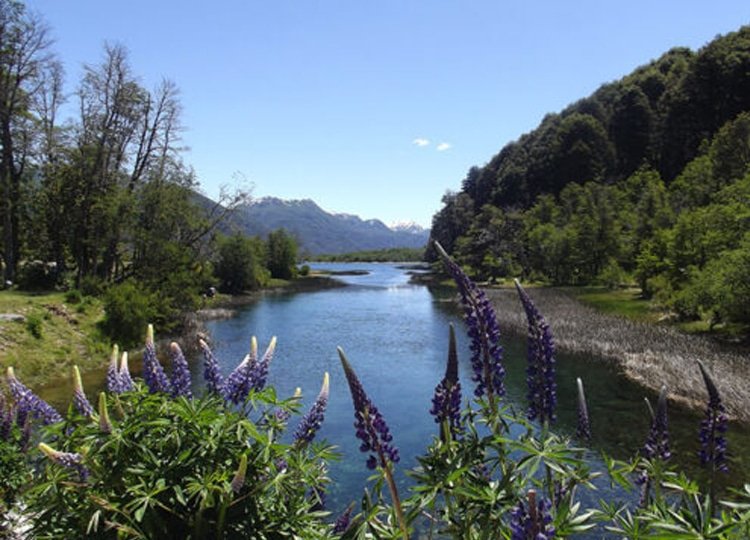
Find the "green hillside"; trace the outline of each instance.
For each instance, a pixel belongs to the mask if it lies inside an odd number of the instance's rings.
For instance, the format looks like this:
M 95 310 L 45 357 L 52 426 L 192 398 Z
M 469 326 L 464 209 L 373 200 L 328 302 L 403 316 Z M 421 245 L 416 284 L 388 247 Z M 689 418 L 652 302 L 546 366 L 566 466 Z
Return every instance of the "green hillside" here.
M 458 191 L 444 196 L 442 209 L 433 217 L 432 236 L 479 278 L 488 279 L 515 276 L 556 284 L 638 284 L 646 296 L 687 320 L 704 319 L 711 324 L 750 323 L 750 168 L 750 27 L 746 26 L 736 32 L 719 37 L 696 52 L 678 47 L 621 79 L 601 86 L 597 91 L 560 112 L 547 115 L 535 130 L 506 145 L 485 166 L 471 168 Z

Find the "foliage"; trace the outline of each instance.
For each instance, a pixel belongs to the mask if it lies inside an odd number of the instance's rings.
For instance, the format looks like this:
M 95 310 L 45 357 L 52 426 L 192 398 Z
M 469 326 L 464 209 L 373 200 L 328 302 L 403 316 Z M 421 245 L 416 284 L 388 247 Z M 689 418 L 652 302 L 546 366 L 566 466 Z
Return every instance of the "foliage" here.
M 746 313 L 728 305 L 730 298 L 720 290 L 729 277 L 714 277 L 721 259 L 726 263 L 741 263 L 741 243 L 749 224 L 748 175 L 750 171 L 750 77 L 750 26 L 718 38 L 696 52 L 674 48 L 660 58 L 555 114 L 548 114 L 534 131 L 507 145 L 483 167 L 470 168 L 459 192 L 447 194 L 432 223 L 432 239 L 438 241 L 477 279 L 505 279 L 519 276 L 564 285 L 619 284 L 632 275 L 646 296 L 663 308 L 677 311 L 682 318 L 701 317 L 729 323 L 746 323 Z M 438 259 L 434 249 L 427 248 L 428 261 Z
M 230 237 L 224 238 L 219 241 L 218 254 L 215 270 L 216 277 L 220 280 L 220 289 L 224 292 L 235 294 L 248 290 L 258 289 L 266 284 L 270 276 L 266 266 L 266 253 L 264 244 L 260 239 L 245 237 L 238 233 Z
M 350 253 L 322 255 L 313 256 L 315 261 L 326 262 L 410 262 L 421 261 L 425 251 L 421 249 L 405 248 L 389 248 L 380 250 L 369 250 Z
M 42 339 L 42 318 L 38 314 L 34 313 L 26 316 L 26 329 L 34 338 L 38 339 Z
M 288 280 L 296 277 L 297 269 L 296 265 L 297 259 L 297 244 L 294 238 L 283 229 L 279 229 L 269 234 L 266 242 L 267 260 L 267 266 L 272 278 Z
M 154 295 L 142 290 L 134 281 L 129 280 L 121 284 L 110 287 L 106 293 L 103 300 L 105 315 L 101 325 L 103 332 L 127 348 L 140 341 L 142 334 L 142 329 L 158 314 L 157 299 Z

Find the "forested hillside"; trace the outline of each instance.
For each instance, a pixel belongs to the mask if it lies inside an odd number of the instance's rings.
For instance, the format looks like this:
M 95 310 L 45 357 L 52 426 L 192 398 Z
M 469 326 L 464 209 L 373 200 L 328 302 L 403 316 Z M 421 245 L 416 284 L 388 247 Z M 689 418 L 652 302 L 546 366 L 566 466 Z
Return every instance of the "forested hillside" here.
M 727 321 L 750 322 L 750 116 L 750 25 L 736 32 L 719 37 L 696 52 L 677 47 L 619 80 L 608 84 L 559 113 L 547 115 L 535 130 L 508 144 L 484 166 L 470 169 L 458 192 L 445 194 L 441 210 L 433 217 L 432 236 L 482 279 L 516 276 L 558 284 L 620 283 L 636 282 L 645 294 L 687 318 L 705 317 L 713 322 Z

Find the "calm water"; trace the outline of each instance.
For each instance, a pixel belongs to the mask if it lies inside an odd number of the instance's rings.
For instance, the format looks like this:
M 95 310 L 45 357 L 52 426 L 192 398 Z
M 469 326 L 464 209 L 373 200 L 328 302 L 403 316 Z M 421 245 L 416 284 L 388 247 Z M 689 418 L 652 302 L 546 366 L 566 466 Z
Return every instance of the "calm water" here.
M 318 394 L 324 371 L 331 374 L 331 393 L 325 422 L 318 436 L 337 446 L 343 460 L 330 464 L 330 474 L 333 480 L 328 499 L 330 509 L 337 512 L 353 500 L 358 500 L 369 475 L 352 426 L 353 414 L 350 396 L 335 347 L 342 346 L 372 401 L 378 406 L 390 427 L 401 454 L 400 471 L 413 467 L 437 430 L 429 411 L 433 389 L 444 373 L 450 322 L 457 327 L 464 398 L 472 391 L 467 346 L 459 313 L 451 292 L 432 292 L 423 286 L 409 284 L 406 272 L 392 264 L 313 264 L 314 269 L 367 270 L 368 275 L 338 276 L 349 286 L 313 292 L 265 295 L 240 311 L 235 318 L 207 322 L 216 355 L 226 375 L 247 353 L 251 336 L 257 336 L 261 353 L 273 335 L 278 337 L 277 351 L 270 369 L 269 383 L 275 386 L 280 397 L 291 396 L 297 386 L 302 389 L 305 410 Z M 594 435 L 588 458 L 597 469 L 602 464 L 598 457 L 601 450 L 621 459 L 633 456 L 645 438 L 649 423 L 643 398 L 647 396 L 655 403 L 655 396 L 617 375 L 605 362 L 586 357 L 558 354 L 558 431 L 572 434 L 575 429 L 575 377 L 584 378 Z M 696 463 L 698 416 L 673 406 L 669 409 L 674 461 L 697 477 Z M 507 375 L 508 400 L 520 411 L 525 408 L 525 345 L 522 339 L 505 334 L 504 340 Z M 740 462 L 750 441 L 747 428 L 733 428 L 729 444 L 735 455 L 732 478 L 737 485 L 750 480 L 747 462 Z M 194 375 L 201 373 L 200 359 L 193 359 Z M 88 391 L 96 382 L 86 381 Z M 409 483 L 402 473 L 399 482 Z

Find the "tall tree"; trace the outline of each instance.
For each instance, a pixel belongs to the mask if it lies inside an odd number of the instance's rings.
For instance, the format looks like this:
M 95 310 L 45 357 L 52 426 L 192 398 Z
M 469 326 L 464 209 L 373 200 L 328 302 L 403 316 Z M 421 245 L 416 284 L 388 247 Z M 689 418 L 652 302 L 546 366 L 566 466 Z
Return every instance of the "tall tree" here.
M 12 0 L 0 0 L 0 193 L 2 197 L 2 254 L 5 266 L 4 280 L 14 281 L 20 254 L 20 233 L 19 228 L 20 214 L 24 203 L 22 185 L 31 150 L 34 131 L 30 113 L 31 101 L 40 88 L 40 80 L 45 67 L 53 60 L 49 52 L 50 42 L 46 27 L 38 17 L 27 12 L 22 3 Z

